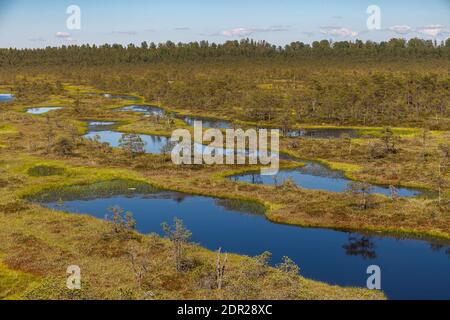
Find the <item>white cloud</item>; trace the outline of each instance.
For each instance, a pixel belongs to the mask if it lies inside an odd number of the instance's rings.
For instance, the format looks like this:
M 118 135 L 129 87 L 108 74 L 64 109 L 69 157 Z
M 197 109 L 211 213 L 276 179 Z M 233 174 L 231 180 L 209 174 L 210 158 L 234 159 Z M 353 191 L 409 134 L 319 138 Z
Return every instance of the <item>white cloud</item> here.
M 235 29 L 224 30 L 220 33 L 222 36 L 231 37 L 237 36 L 238 37 L 243 37 L 251 35 L 253 32 L 254 31 L 250 28 L 233 28 Z
M 328 35 L 332 36 L 347 37 L 355 37 L 359 35 L 359 32 L 351 30 L 347 28 L 339 27 L 326 26 L 320 28 L 322 33 Z
M 441 25 L 429 25 L 418 29 L 419 32 L 425 35 L 432 37 L 436 37 L 442 34 L 443 33 L 448 32 L 448 30 L 445 30 L 445 27 Z
M 433 37 L 434 38 L 438 36 L 443 33 L 445 27 L 439 24 L 433 24 L 425 27 L 419 28 L 419 32 L 427 36 Z
M 257 27 L 249 28 L 235 28 L 221 31 L 220 33 L 211 35 L 218 35 L 228 37 L 244 37 L 249 36 L 252 34 L 258 33 L 275 32 L 281 32 L 286 31 L 290 28 L 283 26 L 270 26 L 272 27 L 256 28 Z
M 71 34 L 67 32 L 56 32 L 55 36 L 59 38 L 69 39 L 71 38 Z
M 407 34 L 413 31 L 413 30 L 410 26 L 404 25 L 397 25 L 389 27 L 389 30 L 398 34 Z

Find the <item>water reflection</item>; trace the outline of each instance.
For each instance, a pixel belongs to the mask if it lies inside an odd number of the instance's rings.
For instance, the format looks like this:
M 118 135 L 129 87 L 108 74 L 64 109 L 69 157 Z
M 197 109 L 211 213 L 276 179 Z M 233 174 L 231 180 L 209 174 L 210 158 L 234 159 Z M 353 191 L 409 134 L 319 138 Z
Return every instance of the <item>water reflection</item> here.
M 154 106 L 146 105 L 131 105 L 120 108 L 120 111 L 127 112 L 135 112 L 142 113 L 148 116 L 157 116 L 161 117 L 165 116 L 165 112 L 162 108 Z
M 345 249 L 347 255 L 352 256 L 359 256 L 366 260 L 376 259 L 377 255 L 375 250 L 376 248 L 375 243 L 368 237 L 361 235 L 351 235 L 348 239 L 348 243 L 342 247 Z
M 32 114 L 35 115 L 39 115 L 44 114 L 49 112 L 59 110 L 64 108 L 62 107 L 35 107 L 37 108 L 33 108 L 27 109 L 26 113 Z
M 88 130 L 90 133 L 97 132 L 113 130 L 117 125 L 117 123 L 116 122 L 108 121 L 101 121 L 93 120 L 89 120 L 87 121 L 86 121 L 88 129 Z
M 13 100 L 14 96 L 11 94 L 0 94 L 0 103 L 3 102 L 9 102 Z
M 207 129 L 211 128 L 216 129 L 232 129 L 233 127 L 232 123 L 228 121 L 209 118 L 198 117 L 186 116 L 180 116 L 179 118 L 183 120 L 186 123 L 191 126 L 193 126 L 195 121 L 201 121 L 202 123 L 202 127 Z
M 293 181 L 298 187 L 306 189 L 318 190 L 322 190 L 330 192 L 347 192 L 351 180 L 345 177 L 341 171 L 333 170 L 319 163 L 311 162 L 307 162 L 304 167 L 292 169 L 281 169 L 277 175 L 273 176 L 266 176 L 262 175 L 258 172 L 236 175 L 228 178 L 235 182 L 244 182 L 253 184 L 279 186 L 289 181 Z M 398 187 L 398 196 L 403 197 L 415 197 L 428 194 L 422 190 Z M 389 186 L 382 186 L 372 185 L 372 193 L 390 196 L 392 191 Z

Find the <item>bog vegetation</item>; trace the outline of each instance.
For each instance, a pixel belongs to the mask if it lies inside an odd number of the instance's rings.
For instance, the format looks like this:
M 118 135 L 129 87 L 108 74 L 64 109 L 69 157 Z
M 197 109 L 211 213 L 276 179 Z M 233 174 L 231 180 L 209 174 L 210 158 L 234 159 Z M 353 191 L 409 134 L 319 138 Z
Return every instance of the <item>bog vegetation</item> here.
M 74 185 L 93 185 L 88 194 L 109 194 L 101 185 L 107 181 L 110 188 L 121 187 L 119 180 L 146 182 L 161 188 L 237 200 L 250 199 L 265 205 L 267 218 L 277 222 L 306 226 L 385 232 L 420 237 L 450 238 L 449 178 L 450 104 L 450 40 L 440 44 L 418 39 L 407 41 L 395 39 L 384 43 L 338 42 L 293 43 L 283 48 L 249 40 L 233 41 L 218 45 L 205 42 L 185 44 L 174 43 L 133 45 L 75 46 L 29 50 L 0 49 L 0 92 L 12 92 L 16 99 L 0 105 L 0 298 L 37 298 L 182 299 L 221 298 L 255 299 L 382 298 L 381 294 L 358 289 L 335 287 L 301 278 L 301 269 L 287 257 L 278 266 L 270 267 L 270 252 L 251 258 L 219 252 L 211 252 L 190 243 L 190 232 L 180 219 L 163 226 L 167 238 L 135 233 L 133 215 L 124 208 L 110 208 L 107 222 L 45 209 L 26 200 L 30 196 L 38 197 L 44 191 L 68 188 L 77 196 L 80 191 Z M 283 136 L 281 150 L 297 158 L 316 160 L 342 171 L 355 181 L 344 194 L 300 189 L 290 180 L 275 186 L 240 184 L 224 179 L 231 174 L 259 168 L 247 167 L 173 165 L 166 149 L 159 155 L 146 154 L 139 133 L 169 134 L 173 129 L 189 126 L 173 116 L 172 112 L 230 120 L 236 126 L 278 127 L 285 131 L 302 128 L 353 128 L 363 135 L 357 138 L 344 135 L 338 138 L 318 139 Z M 124 132 L 119 148 L 113 148 L 97 139 L 85 140 L 86 120 L 115 121 L 120 132 Z M 82 291 L 74 293 L 65 289 L 65 267 L 79 260 L 87 279 Z M 118 108 L 132 103 L 157 105 L 165 108 L 166 114 L 146 117 L 135 112 L 118 112 Z M 396 191 L 397 186 L 419 187 L 436 194 L 431 198 L 399 198 Z M 36 106 L 60 106 L 65 108 L 38 116 L 23 113 L 27 108 Z M 391 197 L 373 195 L 369 182 L 391 186 Z M 136 101 L 109 98 L 102 93 L 136 95 Z M 284 167 L 300 165 L 282 161 Z M 139 190 L 142 185 L 127 182 Z

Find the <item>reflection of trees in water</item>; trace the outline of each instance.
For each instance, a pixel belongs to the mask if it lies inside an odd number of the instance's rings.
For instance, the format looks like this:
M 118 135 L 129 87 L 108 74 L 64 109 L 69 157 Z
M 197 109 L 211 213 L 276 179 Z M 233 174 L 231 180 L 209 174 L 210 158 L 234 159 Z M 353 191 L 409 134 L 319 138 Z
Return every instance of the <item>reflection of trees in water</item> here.
M 251 175 L 251 180 L 253 184 L 263 184 L 263 180 L 261 175 L 256 173 Z
M 260 215 L 265 213 L 265 209 L 264 206 L 256 202 L 240 200 L 230 199 L 215 199 L 215 204 L 222 207 L 227 210 L 242 213 L 248 215 Z
M 442 252 L 450 258 L 450 246 L 446 245 L 448 244 L 436 243 L 430 243 L 430 247 L 433 252 Z
M 348 243 L 342 247 L 346 250 L 346 254 L 350 256 L 360 256 L 364 259 L 376 259 L 377 255 L 375 250 L 376 246 L 369 237 L 356 235 L 351 235 L 348 239 Z
M 445 245 L 437 243 L 430 243 L 430 247 L 433 252 L 438 252 L 442 250 L 442 249 L 446 247 Z
M 303 167 L 298 169 L 298 171 L 304 174 L 309 174 L 315 176 L 338 179 L 343 178 L 344 178 L 344 176 L 342 172 L 336 170 L 332 170 L 318 163 L 308 163 Z
M 190 195 L 176 192 L 168 191 L 163 191 L 153 194 L 147 194 L 142 198 L 145 199 L 150 199 L 169 200 L 173 200 L 178 203 L 180 203 L 186 200 L 186 198 L 190 197 Z

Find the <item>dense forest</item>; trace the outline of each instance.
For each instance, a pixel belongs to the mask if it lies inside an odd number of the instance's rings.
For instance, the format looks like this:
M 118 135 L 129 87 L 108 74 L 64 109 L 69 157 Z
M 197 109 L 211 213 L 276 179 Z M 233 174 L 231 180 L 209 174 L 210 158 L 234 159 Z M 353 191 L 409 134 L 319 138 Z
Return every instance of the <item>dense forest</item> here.
M 405 40 L 395 39 L 382 43 L 355 41 L 332 42 L 325 40 L 308 44 L 297 42 L 281 47 L 246 39 L 218 44 L 205 42 L 184 44 L 166 43 L 157 45 L 144 42 L 140 47 L 115 45 L 91 46 L 87 45 L 40 49 L 0 49 L 0 65 L 3 70 L 14 70 L 2 74 L 0 80 L 5 84 L 13 84 L 17 88 L 43 85 L 42 78 L 33 85 L 32 75 L 38 73 L 66 82 L 89 85 L 108 91 L 123 92 L 133 92 L 153 101 L 191 113 L 233 118 L 245 121 L 269 123 L 287 128 L 305 124 L 384 126 L 407 126 L 446 130 L 450 129 L 450 39 L 441 43 L 418 39 Z
M 415 38 L 408 41 L 401 39 L 391 39 L 390 41 L 377 43 L 370 41 L 365 42 L 358 40 L 354 42 L 346 41 L 335 42 L 326 40 L 316 41 L 311 44 L 306 44 L 302 42 L 294 42 L 285 46 L 276 46 L 264 41 L 259 42 L 248 39 L 237 41 L 228 41 L 223 44 L 210 43 L 206 41 L 186 43 L 174 43 L 170 41 L 158 44 L 143 42 L 140 47 L 133 44 L 125 46 L 119 44 L 95 46 L 97 45 L 65 46 L 57 48 L 48 47 L 44 49 L 0 49 L 0 66 L 11 65 L 31 65 L 35 63 L 44 64 L 70 64 L 101 65 L 121 62 L 132 63 L 147 62 L 163 60 L 196 60 L 211 57 L 257 57 L 284 58 L 333 56 L 334 57 L 349 56 L 372 57 L 427 57 L 450 58 L 450 39 L 444 42 L 438 43 L 434 41 Z

